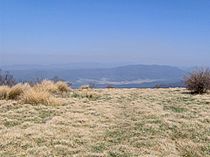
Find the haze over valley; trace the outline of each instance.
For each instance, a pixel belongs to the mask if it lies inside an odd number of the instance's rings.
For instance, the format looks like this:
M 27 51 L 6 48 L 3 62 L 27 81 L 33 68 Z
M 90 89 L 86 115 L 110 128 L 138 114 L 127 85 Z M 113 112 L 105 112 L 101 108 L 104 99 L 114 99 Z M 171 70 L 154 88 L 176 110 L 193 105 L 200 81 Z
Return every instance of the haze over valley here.
M 61 79 L 66 81 L 71 82 L 73 87 L 78 87 L 82 85 L 86 85 L 91 84 L 97 87 L 105 87 L 107 86 L 132 88 L 145 87 L 154 87 L 157 85 L 164 87 L 176 87 L 183 86 L 182 82 L 184 75 L 188 72 L 179 68 L 171 66 L 157 65 L 130 65 L 124 66 L 108 67 L 104 68 L 103 65 L 99 66 L 94 66 L 97 64 L 87 64 L 90 66 L 83 66 L 83 68 L 81 64 L 79 68 L 76 64 L 70 65 L 56 66 L 38 66 L 40 65 L 27 66 L 21 65 L 17 66 L 4 66 L 4 69 L 8 70 L 19 81 L 34 81 L 37 79 L 51 79 L 56 76 Z

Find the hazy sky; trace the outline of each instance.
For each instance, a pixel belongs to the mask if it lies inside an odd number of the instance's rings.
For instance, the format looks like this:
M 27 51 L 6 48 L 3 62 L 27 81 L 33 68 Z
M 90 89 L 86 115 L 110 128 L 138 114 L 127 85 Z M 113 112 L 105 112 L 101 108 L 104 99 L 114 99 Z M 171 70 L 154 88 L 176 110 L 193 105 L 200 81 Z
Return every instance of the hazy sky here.
M 60 64 L 76 62 L 93 62 L 106 63 L 163 64 L 183 66 L 206 65 L 210 65 L 210 0 L 0 0 L 0 65 L 5 64 Z

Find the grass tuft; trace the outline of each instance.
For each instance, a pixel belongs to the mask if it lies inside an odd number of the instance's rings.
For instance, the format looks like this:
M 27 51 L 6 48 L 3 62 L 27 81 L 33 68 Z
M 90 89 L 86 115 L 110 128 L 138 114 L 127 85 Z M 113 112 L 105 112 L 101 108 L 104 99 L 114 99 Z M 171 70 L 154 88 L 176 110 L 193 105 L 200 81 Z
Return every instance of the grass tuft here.
M 9 92 L 10 88 L 7 86 L 0 86 L 0 100 L 7 99 L 7 96 Z
M 9 99 L 16 100 L 21 96 L 24 92 L 25 91 L 31 87 L 27 84 L 20 84 L 22 83 L 18 84 L 10 88 L 10 90 L 9 90 L 7 98 Z
M 44 80 L 40 83 L 36 84 L 33 88 L 37 91 L 45 91 L 55 93 L 57 91 L 57 87 L 53 81 L 48 80 Z
M 60 104 L 60 102 L 48 92 L 43 90 L 44 91 L 39 90 L 39 91 L 32 89 L 29 90 L 25 92 L 24 93 L 21 99 L 22 103 L 27 104 L 31 104 L 35 105 L 40 104 L 51 105 Z

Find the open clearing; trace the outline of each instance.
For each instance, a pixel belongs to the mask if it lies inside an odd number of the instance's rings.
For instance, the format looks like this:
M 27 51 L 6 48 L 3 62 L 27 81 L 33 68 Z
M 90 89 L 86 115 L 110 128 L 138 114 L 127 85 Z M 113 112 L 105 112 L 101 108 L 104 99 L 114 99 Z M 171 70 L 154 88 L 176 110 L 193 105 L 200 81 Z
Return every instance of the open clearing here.
M 0 100 L 0 156 L 35 156 L 39 157 L 58 156 L 79 156 L 101 157 L 105 156 L 116 157 L 122 157 L 143 156 L 147 157 L 166 156 L 175 157 L 179 156 L 188 157 L 201 157 L 210 156 L 210 94 L 200 95 L 191 95 L 186 93 L 185 89 L 117 89 L 75 90 L 64 95 L 62 99 L 65 103 L 62 105 L 41 105 L 20 104 L 16 101 L 6 100 Z

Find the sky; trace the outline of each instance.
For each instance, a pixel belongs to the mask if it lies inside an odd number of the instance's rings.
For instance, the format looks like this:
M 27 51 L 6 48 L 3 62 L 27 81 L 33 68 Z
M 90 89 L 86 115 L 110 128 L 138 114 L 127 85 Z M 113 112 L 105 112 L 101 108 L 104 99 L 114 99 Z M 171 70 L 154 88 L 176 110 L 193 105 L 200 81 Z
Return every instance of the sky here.
M 27 64 L 43 64 L 41 65 L 56 64 L 87 63 L 116 64 L 155 64 L 181 66 L 210 66 L 210 0 L 0 0 L 0 65 Z

